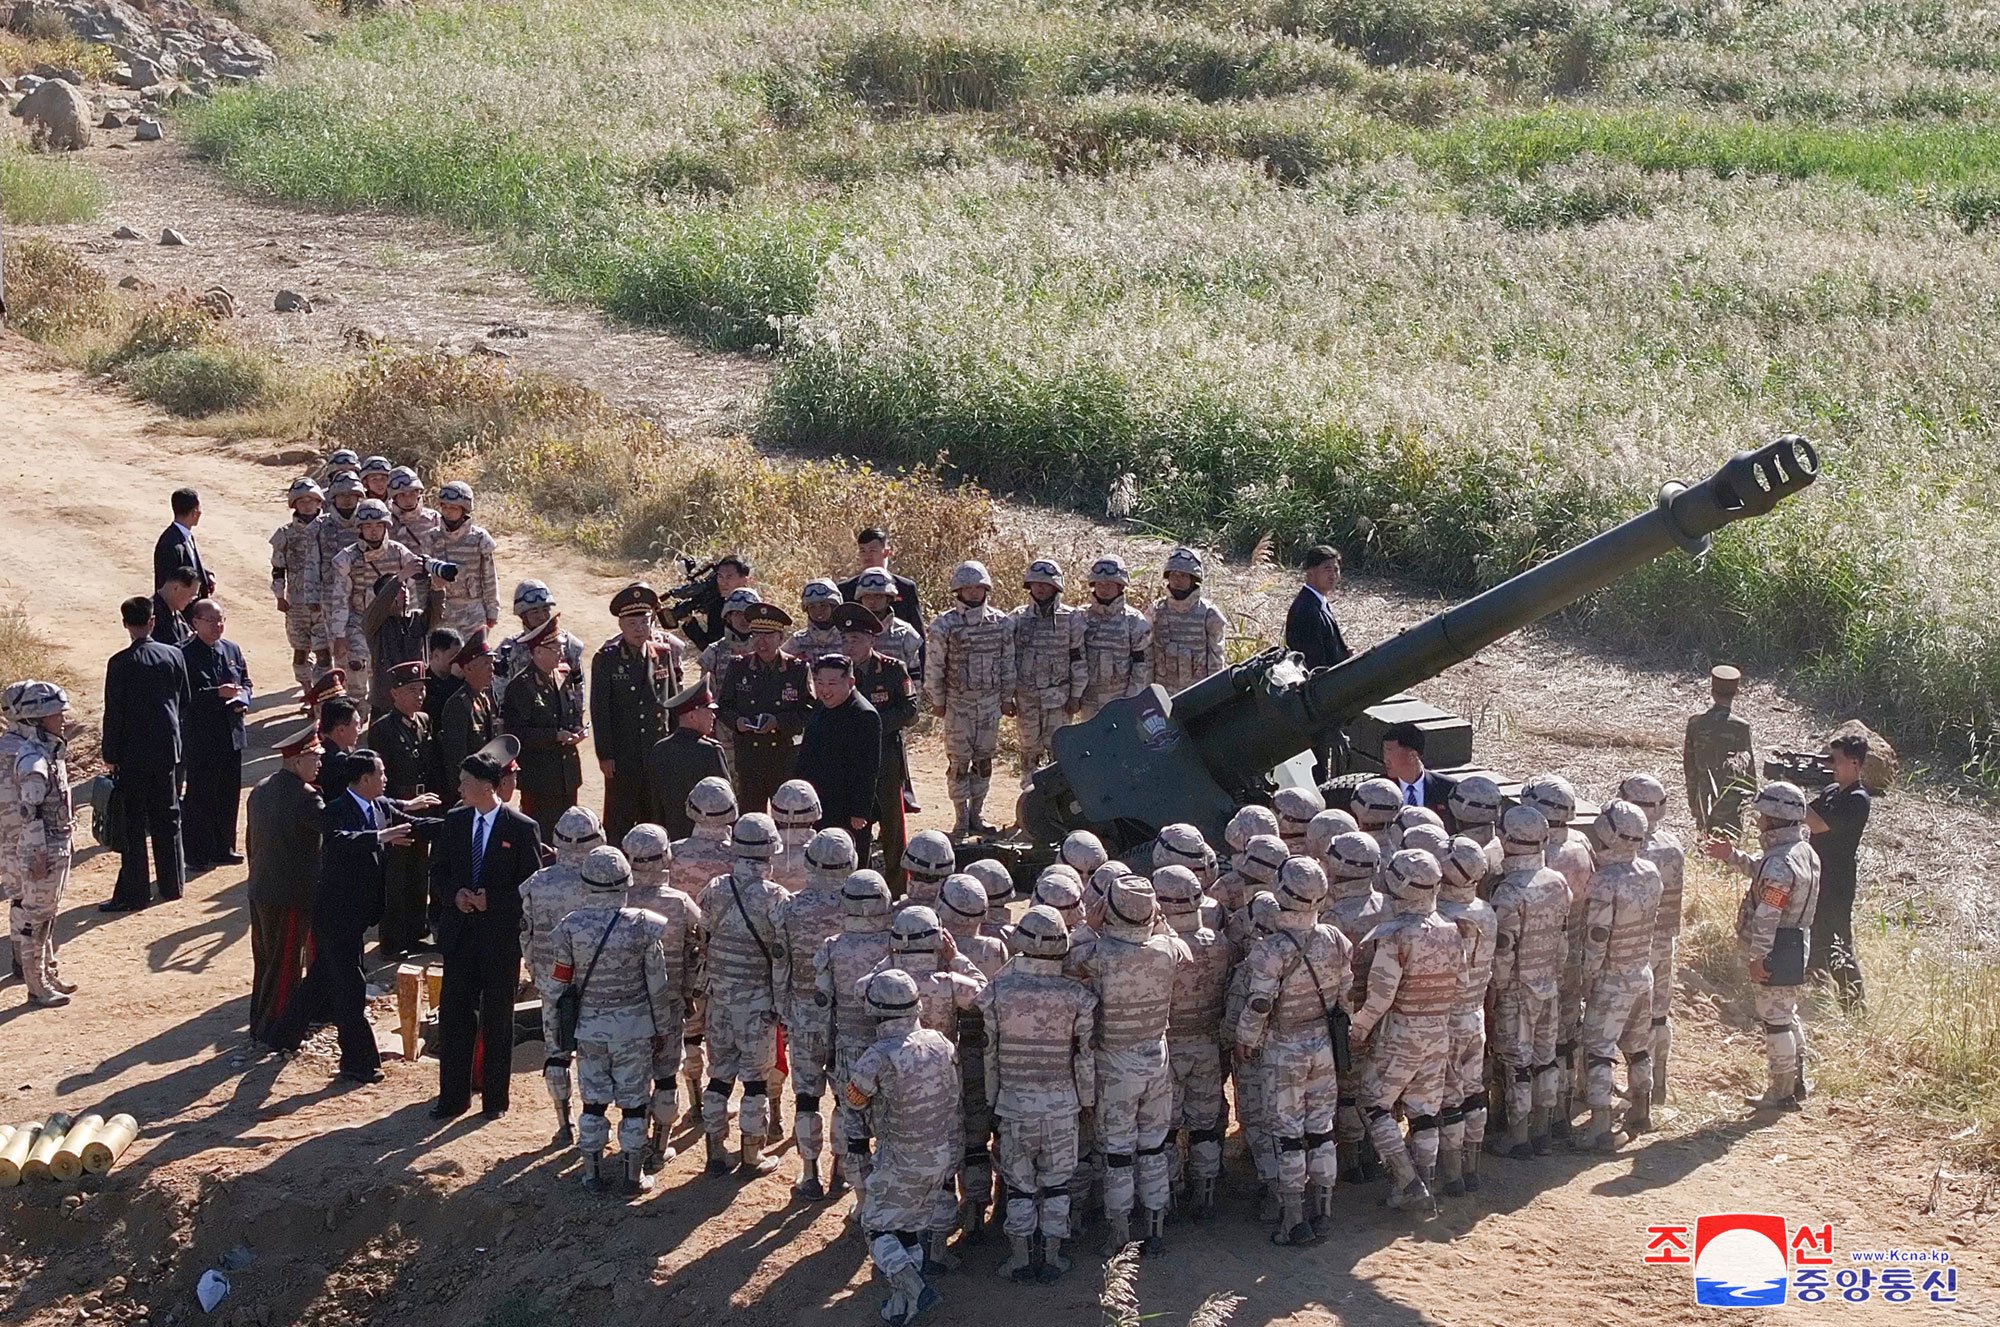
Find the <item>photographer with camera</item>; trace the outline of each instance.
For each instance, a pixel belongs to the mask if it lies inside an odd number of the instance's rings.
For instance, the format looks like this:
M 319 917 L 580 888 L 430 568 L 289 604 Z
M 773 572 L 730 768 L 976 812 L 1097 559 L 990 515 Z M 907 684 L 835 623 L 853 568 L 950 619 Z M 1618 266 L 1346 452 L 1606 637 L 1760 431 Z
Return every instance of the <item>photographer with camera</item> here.
M 1872 808 L 1871 796 L 1861 779 L 1871 749 L 1867 738 L 1854 734 L 1832 739 L 1829 756 L 1833 781 L 1809 804 L 1806 819 L 1821 866 L 1819 898 L 1811 929 L 1808 975 L 1830 978 L 1843 1008 L 1851 1008 L 1864 1000 L 1864 984 L 1854 947 L 1852 913 L 1858 881 L 1858 845 Z
M 667 593 L 665 610 L 672 622 L 698 649 L 704 649 L 721 639 L 725 631 L 725 603 L 732 592 L 749 587 L 753 568 L 745 557 L 731 552 L 704 567 L 696 567 L 686 558 L 688 582 Z
M 345 670 L 349 696 L 359 702 L 368 700 L 373 680 L 372 645 L 368 620 L 378 587 L 386 580 L 405 581 L 443 569 L 388 536 L 390 516 L 386 503 L 368 498 L 355 507 L 356 540 L 333 557 L 330 581 L 321 587 L 334 666 Z M 386 613 L 391 606 L 378 606 L 376 611 Z

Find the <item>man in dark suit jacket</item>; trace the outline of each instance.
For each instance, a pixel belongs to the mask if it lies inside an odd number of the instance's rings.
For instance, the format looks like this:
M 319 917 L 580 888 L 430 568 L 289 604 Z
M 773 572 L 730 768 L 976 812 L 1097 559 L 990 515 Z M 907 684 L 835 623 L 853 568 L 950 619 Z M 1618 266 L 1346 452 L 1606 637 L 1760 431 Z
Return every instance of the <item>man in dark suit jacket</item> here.
M 795 765 L 795 776 L 812 784 L 821 799 L 823 827 L 845 829 L 856 844 L 857 861 L 867 862 L 870 845 L 870 828 L 877 815 L 876 791 L 881 759 L 883 723 L 881 714 L 855 689 L 853 663 L 844 655 L 825 655 L 812 663 L 812 685 L 819 707 L 808 720 Z
M 363 1083 L 381 1079 L 380 1058 L 369 1017 L 362 954 L 366 930 L 381 918 L 384 900 L 384 852 L 437 825 L 414 820 L 412 813 L 428 809 L 435 799 L 398 802 L 385 796 L 386 774 L 380 758 L 362 749 L 349 758 L 356 769 L 347 789 L 330 800 L 322 813 L 321 870 L 313 901 L 312 930 L 315 952 L 311 967 L 271 1038 L 273 1047 L 285 1052 L 296 1050 L 316 1020 L 331 1020 L 339 1030 L 340 1076 Z
M 1341 576 L 1341 555 L 1330 546 L 1320 545 L 1309 549 L 1305 557 L 1304 582 L 1288 611 L 1284 636 L 1286 649 L 1299 653 L 1308 668 L 1328 667 L 1346 660 L 1352 653 L 1344 639 L 1328 598 Z M 1332 751 L 1345 740 L 1337 731 L 1315 745 L 1314 779 L 1321 782 L 1333 773 Z
M 244 719 L 252 696 L 252 683 L 241 648 L 223 637 L 225 615 L 216 600 L 199 600 L 190 612 L 196 634 L 181 646 L 189 674 L 190 702 L 182 714 L 182 742 L 187 770 L 183 812 L 185 851 L 190 871 L 243 862 L 236 846 L 243 752 L 245 744 Z
M 153 625 L 151 638 L 164 644 L 179 646 L 193 635 L 190 613 L 192 604 L 198 599 L 199 574 L 189 569 L 177 567 L 169 572 L 152 598 Z
M 1450 795 L 1456 785 L 1456 780 L 1427 769 L 1424 763 L 1425 733 L 1416 723 L 1405 722 L 1393 725 L 1385 732 L 1383 740 L 1383 762 L 1386 775 L 1400 785 L 1405 805 L 1422 805 L 1436 812 L 1452 832 L 1457 832 L 1449 804 Z
M 455 1117 L 470 1108 L 475 1043 L 483 1037 L 482 1114 L 491 1120 L 506 1112 L 512 1057 L 513 1008 L 519 985 L 521 886 L 540 866 L 540 837 L 536 822 L 499 799 L 506 764 L 483 751 L 464 758 L 458 767 L 461 804 L 447 814 L 432 846 L 430 885 L 433 931 L 444 962 L 440 1009 L 440 1093 L 430 1115 L 441 1120 Z
M 121 603 L 121 617 L 133 643 L 108 661 L 104 694 L 102 757 L 115 779 L 124 817 L 124 838 L 116 847 L 123 859 L 112 896 L 99 910 L 112 913 L 136 910 L 150 903 L 155 876 L 162 900 L 179 899 L 184 881 L 178 772 L 182 760 L 181 715 L 191 698 L 186 661 L 181 651 L 151 640 L 152 608 L 149 598 L 138 595 Z M 154 868 L 149 874 L 147 852 L 150 838 Z
M 897 593 L 891 604 L 892 612 L 915 629 L 922 640 L 927 634 L 917 585 L 909 578 L 890 572 Z M 880 527 L 865 527 L 856 534 L 862 570 L 879 569 L 888 572 L 888 563 L 893 552 L 887 531 Z M 838 585 L 844 600 L 855 603 L 858 599 L 858 573 Z
M 247 892 L 253 964 L 250 1030 L 253 1039 L 268 1046 L 302 982 L 312 956 L 310 921 L 320 868 L 323 802 L 315 786 L 321 755 L 316 729 L 310 726 L 276 745 L 283 765 L 251 791 L 246 804 Z
M 196 574 L 196 597 L 206 598 L 213 597 L 216 582 L 202 561 L 193 533 L 202 516 L 199 495 L 192 487 L 175 490 L 170 498 L 174 519 L 157 540 L 154 552 L 154 570 L 156 590 L 176 568 L 190 570 Z

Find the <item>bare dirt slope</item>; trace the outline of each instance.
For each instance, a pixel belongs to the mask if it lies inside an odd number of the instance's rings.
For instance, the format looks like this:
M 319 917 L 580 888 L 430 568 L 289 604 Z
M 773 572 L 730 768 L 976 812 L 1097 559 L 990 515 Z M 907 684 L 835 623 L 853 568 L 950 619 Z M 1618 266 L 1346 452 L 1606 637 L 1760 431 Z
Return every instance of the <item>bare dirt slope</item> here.
M 60 1110 L 131 1110 L 145 1127 L 140 1144 L 109 1180 L 79 1196 L 45 1185 L 1 1195 L 0 1318 L 34 1327 L 94 1322 L 194 1322 L 194 1282 L 240 1244 L 254 1255 L 216 1319 L 235 1327 L 304 1323 L 518 1324 L 549 1322 L 874 1322 L 861 1245 L 841 1232 L 847 1201 L 828 1209 L 792 1206 L 782 1177 L 745 1184 L 701 1178 L 692 1155 L 672 1163 L 657 1194 L 632 1205 L 585 1197 L 571 1156 L 550 1152 L 533 1046 L 517 1058 L 516 1109 L 502 1122 L 436 1128 L 423 1115 L 435 1070 L 396 1062 L 376 1087 L 336 1088 L 322 1050 L 285 1062 L 251 1055 L 243 1031 L 250 965 L 240 869 L 198 878 L 181 902 L 110 920 L 93 909 L 109 892 L 113 859 L 98 853 L 79 865 L 62 922 L 67 970 L 83 991 L 64 1011 L 28 1011 L 14 986 L 0 1002 L 0 1087 L 14 1122 Z M 1237 1160 L 1218 1224 L 1172 1231 L 1172 1254 L 1143 1271 L 1147 1309 L 1181 1314 L 1216 1290 L 1246 1295 L 1241 1322 L 1698 1322 L 1685 1269 L 1643 1267 L 1644 1227 L 1715 1211 L 1761 1210 L 1834 1223 L 1841 1250 L 1888 1246 L 1949 1248 L 1960 1262 L 1960 1301 L 1939 1320 L 1988 1322 L 1997 1267 L 1986 1238 L 1985 1185 L 1937 1173 L 1941 1129 L 1928 1121 L 1878 1118 L 1870 1101 L 1816 1102 L 1804 1115 L 1750 1123 L 1730 1103 L 1761 1071 L 1761 1043 L 1699 999 L 1685 1007 L 1675 1098 L 1659 1132 L 1612 1158 L 1560 1155 L 1530 1164 L 1489 1162 L 1487 1190 L 1422 1228 L 1378 1210 L 1372 1190 L 1342 1195 L 1343 1232 L 1312 1252 L 1273 1249 L 1249 1219 L 1250 1195 Z M 0 467 L 0 506 L 10 514 L 6 587 L 70 651 L 86 715 L 95 714 L 101 659 L 121 642 L 111 606 L 145 584 L 166 490 L 192 479 L 205 491 L 204 541 L 232 626 L 269 691 L 256 713 L 259 738 L 291 726 L 282 640 L 263 587 L 263 550 L 286 475 L 194 439 L 153 434 L 153 414 L 37 364 L 31 349 L 0 342 L 0 416 L 9 422 Z M 996 1327 L 1030 1314 L 1055 1323 L 1096 1322 L 1094 1258 L 1056 1289 L 1003 1288 L 982 1273 L 999 1252 L 987 1247 L 968 1271 L 945 1279 L 942 1321 Z M 503 576 L 533 567 L 586 622 L 614 582 L 565 552 L 502 540 Z M 1813 1312 L 1804 1321 L 1901 1319 L 1880 1301 Z

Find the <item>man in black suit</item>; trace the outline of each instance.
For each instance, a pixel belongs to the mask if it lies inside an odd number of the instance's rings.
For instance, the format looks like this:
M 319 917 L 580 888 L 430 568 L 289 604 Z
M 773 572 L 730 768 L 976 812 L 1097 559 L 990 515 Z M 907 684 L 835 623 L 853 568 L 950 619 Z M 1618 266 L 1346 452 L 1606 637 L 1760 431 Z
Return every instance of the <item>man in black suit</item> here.
M 678 623 L 683 633 L 699 650 L 722 638 L 726 629 L 722 605 L 733 591 L 749 586 L 754 568 L 742 555 L 731 553 L 717 560 L 714 573 L 717 587 L 717 598 L 714 606 L 704 612 L 692 614 Z
M 920 639 L 925 639 L 926 627 L 916 583 L 912 579 L 890 572 L 896 588 L 896 595 L 891 604 L 891 611 L 915 629 Z M 887 531 L 880 527 L 865 527 L 857 532 L 857 541 L 862 571 L 873 569 L 889 570 L 888 564 L 893 551 Z M 840 583 L 839 587 L 844 601 L 858 602 L 858 574 Z
M 1426 739 L 1424 731 L 1415 723 L 1404 722 L 1393 725 L 1385 732 L 1382 745 L 1385 774 L 1400 785 L 1405 805 L 1426 807 L 1436 812 L 1455 833 L 1456 827 L 1449 806 L 1450 795 L 1456 784 L 1455 780 L 1426 768 L 1424 762 Z
M 212 598 L 215 590 L 215 580 L 202 561 L 193 533 L 202 516 L 199 495 L 192 487 L 174 490 L 170 498 L 174 519 L 155 543 L 154 568 L 156 589 L 175 569 L 186 569 L 195 572 L 197 597 Z
M 138 595 L 121 603 L 121 617 L 133 643 L 107 662 L 101 754 L 116 783 L 124 819 L 124 837 L 117 847 L 122 859 L 112 897 L 98 910 L 113 913 L 137 910 L 149 904 L 155 876 L 162 900 L 179 899 L 184 881 L 178 772 L 182 761 L 181 713 L 191 700 L 186 660 L 181 651 L 150 639 L 153 621 L 151 600 Z M 150 838 L 154 869 L 149 873 L 147 851 Z
M 180 646 L 194 634 L 190 618 L 191 605 L 198 599 L 199 574 L 189 568 L 176 568 L 170 570 L 154 595 L 151 604 L 153 617 L 152 638 L 166 645 Z
M 877 815 L 876 789 L 882 757 L 883 717 L 855 688 L 853 663 L 844 655 L 828 654 L 813 661 L 812 687 L 819 706 L 807 723 L 795 766 L 795 776 L 812 784 L 820 798 L 822 809 L 821 827 L 846 829 L 856 846 L 858 862 L 867 862 L 870 848 L 870 828 Z
M 1340 552 L 1329 546 L 1317 545 L 1306 552 L 1304 582 L 1288 611 L 1285 628 L 1285 647 L 1301 655 L 1307 668 L 1327 667 L 1344 661 L 1352 654 L 1343 637 L 1328 597 L 1339 581 L 1342 567 Z M 1315 747 L 1314 781 L 1323 781 L 1333 773 L 1332 749 L 1344 743 L 1344 737 L 1336 732 Z
M 187 770 L 183 810 L 184 842 L 189 871 L 198 871 L 220 865 L 239 865 L 244 859 L 236 850 L 243 753 L 245 743 L 244 720 L 252 695 L 252 683 L 241 648 L 223 637 L 226 617 L 216 600 L 197 600 L 190 612 L 195 634 L 181 646 L 189 675 L 190 702 L 182 714 L 182 742 Z
M 519 985 L 521 900 L 518 887 L 541 866 L 537 823 L 500 799 L 507 765 L 484 749 L 462 759 L 459 768 L 460 805 L 447 814 L 432 847 L 430 885 L 433 931 L 444 962 L 440 1010 L 440 1094 L 431 1112 L 433 1119 L 450 1119 L 470 1109 L 475 1042 L 483 1037 L 482 1114 L 491 1120 L 506 1112 L 512 1059 L 513 1008 Z
M 341 1077 L 366 1083 L 382 1078 L 374 1032 L 367 1016 L 367 997 L 362 955 L 366 930 L 380 920 L 384 904 L 383 857 L 392 846 L 413 841 L 420 829 L 434 828 L 437 821 L 416 822 L 412 814 L 435 806 L 435 798 L 398 802 L 385 796 L 386 774 L 381 759 L 365 749 L 352 754 L 353 777 L 345 791 L 328 799 L 322 815 L 321 870 L 313 901 L 312 930 L 315 951 L 311 967 L 270 1039 L 279 1051 L 294 1052 L 317 1020 L 332 1021 L 339 1031 Z

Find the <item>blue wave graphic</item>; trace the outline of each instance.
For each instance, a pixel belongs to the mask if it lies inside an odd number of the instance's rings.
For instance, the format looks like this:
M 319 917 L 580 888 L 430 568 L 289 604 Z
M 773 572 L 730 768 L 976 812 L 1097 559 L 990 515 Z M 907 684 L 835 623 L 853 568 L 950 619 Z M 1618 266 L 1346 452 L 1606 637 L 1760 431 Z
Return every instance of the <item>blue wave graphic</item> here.
M 1787 1278 L 1780 1277 L 1765 1281 L 1748 1283 L 1710 1278 L 1696 1277 L 1696 1304 L 1706 1306 L 1741 1307 L 1783 1305 L 1786 1299 Z

